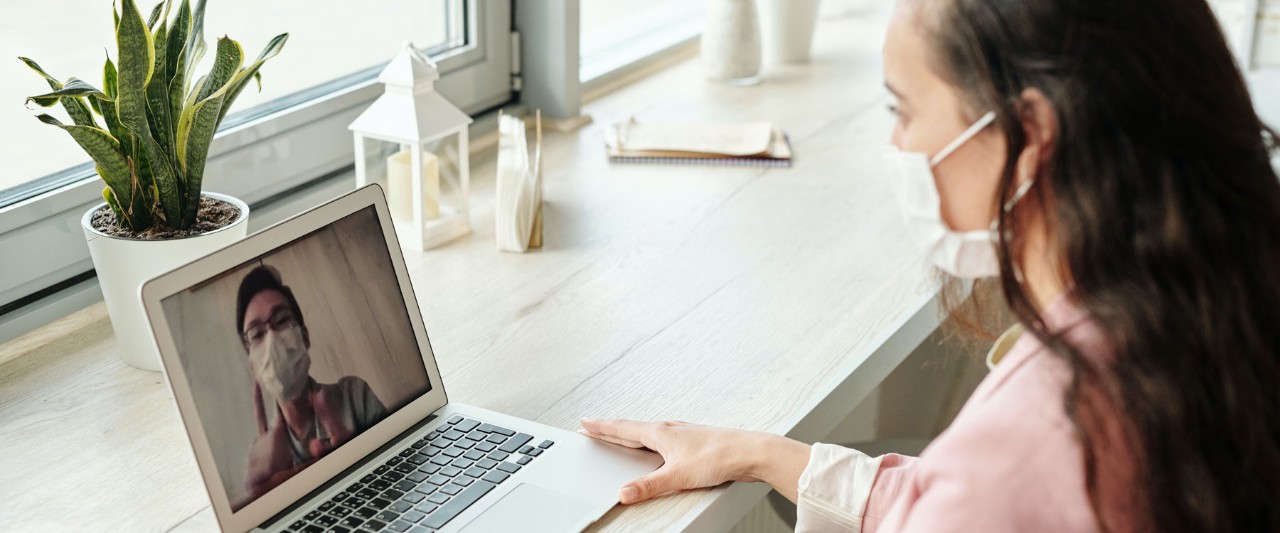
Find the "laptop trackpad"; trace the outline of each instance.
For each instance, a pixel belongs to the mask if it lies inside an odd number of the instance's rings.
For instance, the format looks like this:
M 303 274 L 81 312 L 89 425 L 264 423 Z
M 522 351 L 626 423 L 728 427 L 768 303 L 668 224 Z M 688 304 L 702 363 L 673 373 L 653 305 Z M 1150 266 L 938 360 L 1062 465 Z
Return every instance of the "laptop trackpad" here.
M 576 497 L 534 485 L 520 484 L 461 530 L 465 532 L 477 531 L 580 531 L 592 522 L 591 503 Z

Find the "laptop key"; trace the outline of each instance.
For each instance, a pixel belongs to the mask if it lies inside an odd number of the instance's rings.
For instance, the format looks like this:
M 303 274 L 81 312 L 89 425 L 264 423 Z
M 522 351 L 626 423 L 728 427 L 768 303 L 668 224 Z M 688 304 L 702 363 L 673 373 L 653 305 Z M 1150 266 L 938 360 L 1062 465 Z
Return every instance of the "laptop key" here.
M 428 475 L 433 474 L 439 471 L 441 467 L 439 465 L 431 464 L 427 464 L 418 468 L 417 472 L 426 474 Z
M 498 470 L 508 473 L 514 473 L 520 470 L 521 466 L 507 462 L 504 462 L 497 465 Z
M 388 508 L 388 510 L 399 514 L 409 511 L 412 507 L 410 503 L 402 501 L 398 501 L 393 503 Z
M 545 440 L 537 446 L 540 448 L 545 449 L 546 449 L 551 447 L 554 443 L 553 441 L 549 440 Z
M 454 444 L 455 447 L 465 450 L 469 450 L 474 446 L 475 442 L 471 440 L 467 439 L 461 439 Z
M 427 497 L 427 501 L 434 503 L 440 504 L 444 504 L 450 499 L 450 495 L 442 492 L 438 492 Z
M 420 471 L 416 471 L 406 476 L 405 479 L 414 483 L 420 483 L 428 478 L 428 474 Z
M 464 449 L 452 446 L 444 451 L 440 454 L 446 456 L 450 458 L 455 458 L 462 455 L 465 451 Z
M 438 504 L 433 503 L 429 502 L 425 502 L 418 505 L 413 509 L 420 512 L 429 514 L 433 512 L 438 508 Z
M 463 454 L 464 458 L 474 461 L 480 460 L 484 458 L 484 452 L 478 450 L 469 450 Z
M 493 432 L 506 436 L 511 436 L 517 434 L 513 430 L 507 429 L 502 427 L 494 426 Z
M 386 523 L 378 520 L 369 520 L 364 524 L 364 528 L 374 532 L 378 531 L 382 529 L 386 526 Z
M 473 450 L 477 450 L 485 453 L 490 452 L 496 449 L 497 447 L 494 443 L 486 442 L 481 442 L 476 444 L 473 448 Z
M 362 507 L 367 503 L 367 499 L 356 496 L 353 496 L 343 501 L 341 505 L 353 509 L 358 509 Z
M 341 502 L 349 497 L 350 497 L 350 493 L 343 491 L 345 492 L 340 492 L 332 497 L 330 501 L 337 502 Z
M 470 485 L 475 479 L 467 476 L 459 476 L 452 481 L 453 484 L 456 484 L 464 487 Z
M 460 432 L 455 429 L 452 429 L 447 432 L 443 434 L 443 438 L 451 441 L 455 441 L 464 436 L 464 433 Z
M 447 424 L 452 425 L 453 425 L 464 420 L 463 416 L 455 415 L 448 419 Z
M 486 423 L 481 423 L 477 430 L 487 433 L 492 433 L 495 431 L 496 427 L 490 424 Z
M 500 434 L 495 433 L 487 436 L 485 440 L 488 442 L 495 444 L 503 444 L 509 438 Z
M 404 495 L 405 491 L 398 490 L 394 488 L 390 488 L 392 489 L 388 489 L 382 493 L 381 497 L 389 500 L 393 501 L 400 499 Z M 411 488 L 406 490 L 412 490 L 412 486 Z
M 414 454 L 406 459 L 406 462 L 415 465 L 421 465 L 427 462 L 430 458 L 429 456 L 421 454 Z M 398 468 L 403 465 L 397 465 L 397 469 Z
M 403 479 L 405 475 L 414 471 L 413 467 L 403 470 L 400 468 L 406 465 L 401 465 L 397 465 L 397 469 L 382 475 L 381 478 L 389 482 L 394 483 Z
M 383 479 L 377 479 L 372 482 L 368 484 L 368 488 L 380 492 L 390 487 L 391 483 Z
M 384 473 L 389 470 L 390 467 L 389 467 L 385 465 L 381 465 L 376 468 L 373 471 L 374 474 L 380 474 Z
M 401 499 L 410 503 L 416 503 L 420 502 L 425 499 L 425 495 L 418 492 L 412 492 L 405 494 Z
M 497 450 L 490 453 L 488 457 L 496 461 L 501 461 L 505 460 L 509 457 L 509 453 L 505 452 L 501 450 Z
M 478 461 L 475 465 L 486 470 L 492 469 L 499 464 L 499 462 L 489 458 L 485 458 Z
M 517 450 L 522 454 L 527 454 L 534 449 L 533 446 L 527 445 L 526 445 Z
M 401 519 L 412 523 L 416 523 L 418 522 L 427 515 L 418 511 L 410 511 L 401 516 Z
M 392 502 L 380 497 L 372 499 L 368 505 L 375 508 L 380 509 L 386 508 Z
M 305 515 L 303 519 L 309 521 L 313 521 L 320 516 L 321 512 L 314 510 Z
M 390 458 L 386 463 L 386 465 L 390 465 L 393 466 L 398 464 L 402 462 L 404 458 L 397 456 Z
M 352 509 L 345 507 L 339 506 L 334 508 L 329 511 L 330 514 L 339 518 L 343 518 L 349 515 L 353 512 Z
M 365 522 L 366 519 L 355 516 L 349 516 L 341 520 L 340 524 L 345 527 L 352 528 L 357 528 Z
M 399 513 L 396 513 L 384 510 L 378 513 L 375 517 L 375 519 L 385 522 L 390 522 L 395 520 L 399 518 Z
M 289 526 L 289 530 L 296 531 L 300 530 L 308 524 L 305 520 L 298 520 Z
M 455 497 L 440 507 L 423 521 L 422 526 L 439 529 L 460 514 L 494 488 L 494 484 L 482 481 L 478 481 Z
M 455 429 L 462 432 L 469 432 L 481 424 L 477 421 L 469 419 L 467 419 L 454 425 Z
M 427 481 L 428 483 L 439 486 L 445 484 L 449 481 L 451 476 L 447 476 L 442 474 L 436 474 L 429 477 Z
M 387 526 L 387 529 L 401 533 L 406 532 L 413 524 L 404 521 L 398 520 L 393 522 Z
M 471 467 L 475 461 L 468 459 L 464 457 L 459 457 L 452 462 L 451 466 L 464 469 Z
M 528 456 L 523 456 L 525 457 L 521 457 L 516 461 L 520 465 L 525 465 L 529 463 L 532 459 L 532 457 Z
M 499 447 L 499 450 L 509 453 L 513 452 L 525 445 L 528 441 L 532 439 L 532 436 L 524 433 L 517 433 L 516 435 L 510 438 Z
M 500 471 L 491 471 L 487 473 L 482 477 L 482 481 L 487 481 L 491 483 L 498 484 L 504 481 L 510 477 L 510 474 Z
M 543 450 L 543 449 L 539 448 L 535 448 L 533 449 L 527 453 L 527 455 L 536 457 L 542 454 Z
M 393 485 L 393 488 L 402 492 L 407 492 L 413 490 L 418 484 L 412 481 L 411 481 L 407 480 L 402 480 Z
M 370 507 L 363 507 L 355 511 L 355 516 L 361 519 L 367 519 L 371 518 L 377 514 L 380 510 Z
M 473 466 L 465 471 L 465 475 L 475 478 L 479 478 L 483 476 L 486 472 L 486 470 Z
M 355 495 L 366 500 L 376 497 L 378 494 L 380 492 L 369 488 L 363 488 Z
M 440 474 L 451 478 L 456 476 L 461 473 L 462 473 L 463 469 L 459 467 L 453 466 L 449 466 L 441 469 Z
M 451 483 L 451 484 L 441 487 L 440 491 L 450 496 L 455 495 L 463 490 L 463 486 Z
M 338 523 L 339 519 L 335 517 L 328 515 L 322 515 L 315 520 L 315 522 L 324 526 L 330 527 Z
M 324 533 L 324 527 L 319 525 L 313 524 L 309 524 L 301 530 L 304 533 Z

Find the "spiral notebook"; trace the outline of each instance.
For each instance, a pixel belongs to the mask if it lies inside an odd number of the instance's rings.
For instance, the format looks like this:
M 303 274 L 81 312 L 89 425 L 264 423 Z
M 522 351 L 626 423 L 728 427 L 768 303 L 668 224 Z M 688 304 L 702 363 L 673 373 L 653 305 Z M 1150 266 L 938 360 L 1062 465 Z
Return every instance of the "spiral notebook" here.
M 718 123 L 640 122 L 632 119 L 609 127 L 606 136 L 606 149 L 611 163 L 765 167 L 791 167 L 793 155 L 788 137 L 769 122 Z

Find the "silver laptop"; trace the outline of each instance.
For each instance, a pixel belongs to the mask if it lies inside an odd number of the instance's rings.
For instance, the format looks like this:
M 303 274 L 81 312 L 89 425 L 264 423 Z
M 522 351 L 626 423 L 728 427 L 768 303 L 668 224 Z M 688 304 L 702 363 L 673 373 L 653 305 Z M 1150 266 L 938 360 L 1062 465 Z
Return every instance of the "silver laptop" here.
M 578 531 L 610 510 L 622 483 L 659 467 L 662 459 L 651 453 L 607 444 L 564 430 L 448 400 L 381 189 L 372 184 L 288 220 L 146 283 L 140 291 L 173 392 L 221 528 L 225 531 Z M 518 388 L 520 383 L 493 383 L 493 387 Z

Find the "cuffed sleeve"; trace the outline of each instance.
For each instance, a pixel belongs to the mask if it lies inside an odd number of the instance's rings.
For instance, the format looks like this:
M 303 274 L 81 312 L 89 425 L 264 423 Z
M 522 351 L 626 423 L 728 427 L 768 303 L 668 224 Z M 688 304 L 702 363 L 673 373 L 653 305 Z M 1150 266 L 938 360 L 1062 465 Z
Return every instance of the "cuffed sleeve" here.
M 871 457 L 859 451 L 835 445 L 818 443 L 813 445 L 809 461 L 799 480 L 796 532 L 841 531 L 860 532 L 864 512 L 881 463 L 881 457 Z

